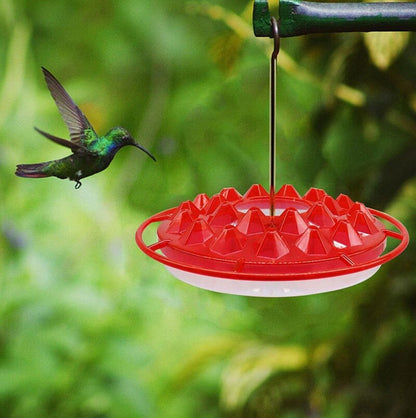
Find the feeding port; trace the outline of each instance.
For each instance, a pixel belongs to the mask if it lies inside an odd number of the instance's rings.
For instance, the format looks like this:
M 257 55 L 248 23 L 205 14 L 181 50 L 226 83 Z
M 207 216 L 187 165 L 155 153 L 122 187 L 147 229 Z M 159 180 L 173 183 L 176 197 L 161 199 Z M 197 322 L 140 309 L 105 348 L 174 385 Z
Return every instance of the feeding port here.
M 274 195 L 274 216 L 270 216 L 270 194 L 260 185 L 254 185 L 242 196 L 235 188 L 227 188 L 210 198 L 205 194 L 198 194 L 193 201 L 188 201 L 151 217 L 140 226 L 136 234 L 137 244 L 146 254 L 165 265 L 174 276 L 187 283 L 206 289 L 219 292 L 250 296 L 275 297 L 297 296 L 332 291 L 355 285 L 371 277 L 381 265 L 401 253 L 408 244 L 408 233 L 401 223 L 385 213 L 370 209 L 342 194 L 335 199 L 321 189 L 311 188 L 302 198 L 292 185 L 284 185 Z M 148 245 L 143 241 L 143 231 L 154 223 L 158 224 L 156 242 Z M 388 237 L 395 241 L 396 247 L 384 255 Z

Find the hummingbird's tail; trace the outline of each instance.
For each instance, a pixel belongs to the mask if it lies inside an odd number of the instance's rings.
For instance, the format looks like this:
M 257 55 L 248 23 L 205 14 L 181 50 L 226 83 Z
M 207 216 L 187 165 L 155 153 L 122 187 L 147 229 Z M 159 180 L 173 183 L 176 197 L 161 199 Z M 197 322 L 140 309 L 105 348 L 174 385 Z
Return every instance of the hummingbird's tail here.
M 50 175 L 43 172 L 47 165 L 47 163 L 38 163 L 34 164 L 23 164 L 17 165 L 15 173 L 17 176 L 31 178 L 36 178 L 49 177 Z

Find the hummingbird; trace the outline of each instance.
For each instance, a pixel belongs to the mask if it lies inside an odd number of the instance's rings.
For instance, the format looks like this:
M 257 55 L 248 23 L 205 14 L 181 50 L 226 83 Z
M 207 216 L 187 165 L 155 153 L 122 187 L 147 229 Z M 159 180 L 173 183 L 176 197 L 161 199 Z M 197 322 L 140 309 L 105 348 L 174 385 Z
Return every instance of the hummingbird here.
M 53 176 L 63 179 L 68 178 L 76 183 L 74 188 L 78 189 L 81 185 L 80 179 L 93 175 L 107 168 L 118 151 L 124 146 L 131 145 L 140 149 L 155 161 L 155 157 L 147 150 L 136 142 L 127 130 L 121 127 L 115 127 L 103 136 L 98 136 L 94 129 L 86 117 L 57 79 L 45 68 L 41 67 L 48 88 L 69 131 L 70 140 L 60 138 L 35 127 L 36 131 L 50 140 L 71 150 L 72 154 L 64 158 L 40 163 L 17 165 L 15 174 L 20 177 L 39 178 Z

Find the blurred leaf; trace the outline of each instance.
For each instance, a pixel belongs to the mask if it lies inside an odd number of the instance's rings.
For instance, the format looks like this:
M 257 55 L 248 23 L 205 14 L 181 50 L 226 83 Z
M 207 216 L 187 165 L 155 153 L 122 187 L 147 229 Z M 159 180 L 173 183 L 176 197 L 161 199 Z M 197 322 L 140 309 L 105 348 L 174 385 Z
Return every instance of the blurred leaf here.
M 410 228 L 415 226 L 414 224 L 416 220 L 416 178 L 413 178 L 403 185 L 403 186 L 398 192 L 396 199 L 391 203 L 387 209 L 388 213 L 400 220 L 408 226 L 409 230 L 411 230 Z
M 210 49 L 211 54 L 214 60 L 222 71 L 226 73 L 230 73 L 233 69 L 238 59 L 241 52 L 242 41 L 241 37 L 234 33 L 224 34 L 226 35 L 219 36 L 214 40 Z
M 342 37 L 340 41 L 340 44 L 331 55 L 326 73 L 323 79 L 323 101 L 326 105 L 328 113 L 328 107 L 332 106 L 339 90 L 339 86 L 341 86 L 346 73 L 349 59 L 354 52 L 356 48 L 357 43 L 360 38 L 357 36 L 349 34 Z
M 304 348 L 299 346 L 276 346 L 257 344 L 245 348 L 236 354 L 231 360 L 223 373 L 222 380 L 221 397 L 222 403 L 227 410 L 236 410 L 243 406 L 254 391 L 272 375 L 281 372 L 297 372 L 303 370 L 307 365 L 308 357 Z
M 5 71 L 3 84 L 0 90 L 0 128 L 12 110 L 21 92 L 23 85 L 24 72 L 27 56 L 27 52 L 31 34 L 31 30 L 28 24 L 20 22 L 14 26 L 9 43 L 5 66 Z
M 381 70 L 387 70 L 401 54 L 408 44 L 410 33 L 408 32 L 367 32 L 363 34 L 365 43 L 372 61 Z
M 225 359 L 239 347 L 241 346 L 242 342 L 240 338 L 237 338 L 216 336 L 205 340 L 200 346 L 195 348 L 191 354 L 182 365 L 178 373 L 176 373 L 173 381 L 173 385 L 176 389 L 181 387 L 187 383 L 210 365 L 220 359 Z

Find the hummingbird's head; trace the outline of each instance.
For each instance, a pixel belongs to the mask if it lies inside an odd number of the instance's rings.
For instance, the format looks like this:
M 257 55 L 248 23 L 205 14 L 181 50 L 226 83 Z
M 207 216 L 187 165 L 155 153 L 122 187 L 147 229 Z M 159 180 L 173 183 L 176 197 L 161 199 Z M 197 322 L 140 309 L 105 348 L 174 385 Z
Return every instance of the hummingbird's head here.
M 135 146 L 144 152 L 151 158 L 155 161 L 156 161 L 155 157 L 147 150 L 135 141 L 135 140 L 130 134 L 127 130 L 121 127 L 117 127 L 112 129 L 109 133 L 110 137 L 112 137 L 114 142 L 118 144 L 121 147 L 129 145 Z

